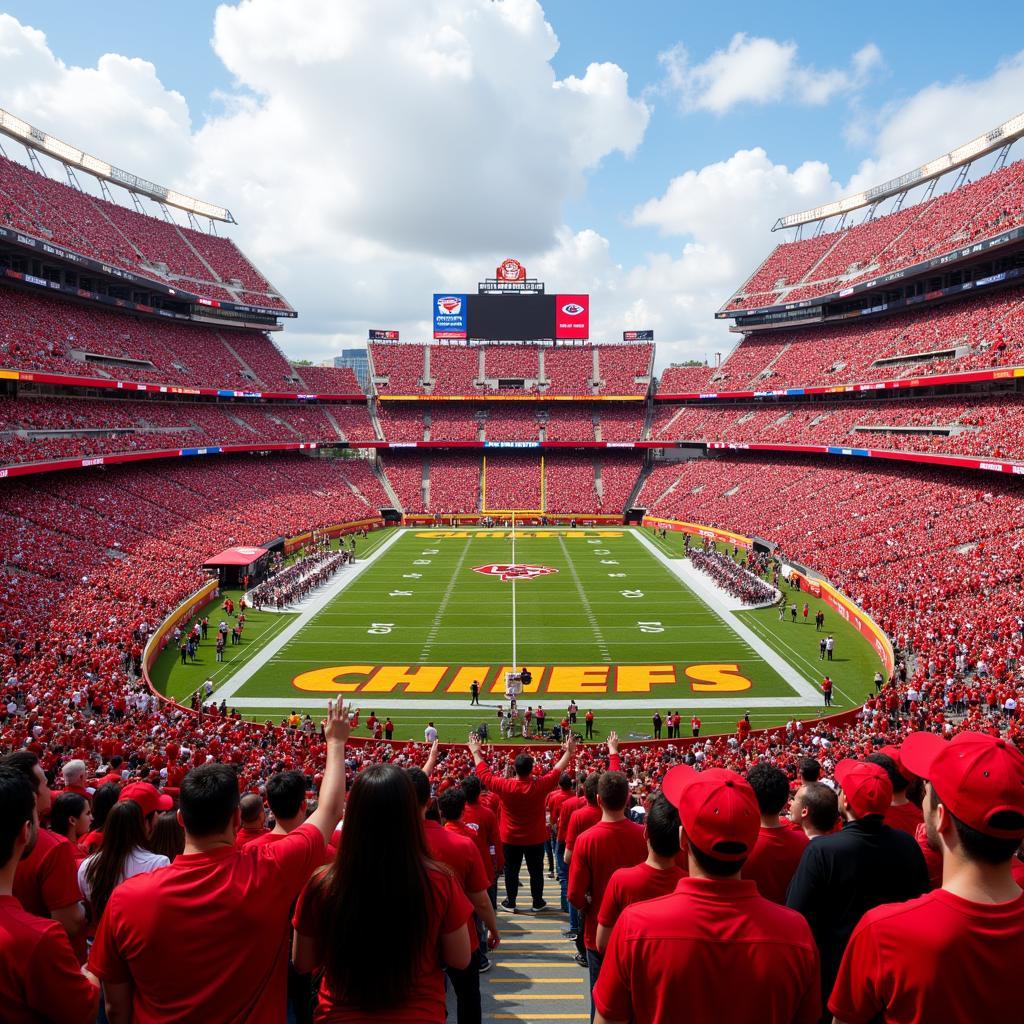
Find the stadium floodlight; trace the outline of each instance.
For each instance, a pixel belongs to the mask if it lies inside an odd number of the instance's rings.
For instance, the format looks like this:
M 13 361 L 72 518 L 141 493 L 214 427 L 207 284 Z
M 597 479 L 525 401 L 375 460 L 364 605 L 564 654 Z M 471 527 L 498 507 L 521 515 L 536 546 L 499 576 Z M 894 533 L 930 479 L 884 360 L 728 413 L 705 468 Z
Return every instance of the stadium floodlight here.
M 829 204 L 779 218 L 773 227 L 773 231 L 828 219 L 881 201 L 923 183 L 939 177 L 984 155 L 1009 145 L 1024 135 L 1024 112 L 947 153 L 889 181 Z
M 137 194 L 146 196 L 158 202 L 176 207 L 197 216 L 235 224 L 235 219 L 227 208 L 203 201 L 149 181 L 99 159 L 29 124 L 6 110 L 0 109 L 0 131 L 24 145 L 48 155 L 69 166 L 80 169 L 99 179 L 106 180 Z

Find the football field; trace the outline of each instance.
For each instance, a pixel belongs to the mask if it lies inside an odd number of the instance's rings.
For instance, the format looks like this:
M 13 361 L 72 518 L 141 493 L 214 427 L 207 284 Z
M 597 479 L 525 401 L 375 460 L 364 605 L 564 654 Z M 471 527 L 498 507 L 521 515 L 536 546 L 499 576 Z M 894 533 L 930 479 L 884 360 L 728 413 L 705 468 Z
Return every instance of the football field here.
M 827 670 L 835 682 L 838 711 L 863 701 L 878 661 L 868 643 L 835 613 L 811 598 L 810 621 L 779 621 L 777 607 L 740 612 L 683 558 L 678 534 L 663 542 L 647 530 L 620 527 L 608 529 L 516 529 L 405 529 L 373 533 L 358 550 L 360 559 L 292 611 L 251 613 L 243 641 L 222 664 L 213 663 L 212 641 L 202 646 L 197 664 L 180 665 L 166 651 L 153 674 L 172 696 L 183 697 L 211 677 L 216 699 L 259 721 L 323 707 L 327 699 L 343 696 L 364 712 L 393 718 L 396 738 L 422 738 L 424 725 L 433 720 L 444 740 L 461 741 L 470 727 L 489 722 L 492 740 L 497 736 L 496 709 L 505 703 L 505 673 L 515 666 L 529 666 L 534 680 L 519 699 L 520 707 L 544 705 L 551 726 L 573 699 L 581 715 L 593 708 L 598 738 L 615 727 L 623 738 L 649 736 L 653 711 L 701 715 L 705 732 L 731 731 L 746 710 L 755 727 L 821 714 L 820 679 Z M 813 617 L 819 606 L 826 611 L 826 629 L 836 637 L 834 661 L 821 663 Z M 472 681 L 479 682 L 481 707 L 469 707 Z

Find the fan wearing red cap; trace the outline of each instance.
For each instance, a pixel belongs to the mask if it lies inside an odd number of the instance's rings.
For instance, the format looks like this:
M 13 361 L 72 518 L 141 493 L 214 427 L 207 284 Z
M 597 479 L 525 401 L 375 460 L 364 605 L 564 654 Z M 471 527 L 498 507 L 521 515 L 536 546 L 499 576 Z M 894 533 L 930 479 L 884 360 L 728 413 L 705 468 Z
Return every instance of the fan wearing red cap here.
M 919 806 L 908 798 L 907 792 L 913 785 L 916 789 L 917 778 L 906 768 L 901 759 L 899 749 L 888 744 L 866 757 L 869 762 L 879 764 L 887 773 L 893 788 L 893 799 L 884 817 L 885 823 L 913 835 L 923 820 L 923 815 Z
M 968 731 L 947 742 L 935 734 L 916 733 L 906 738 L 900 756 L 909 771 L 926 780 L 924 815 L 929 845 L 942 852 L 942 888 L 904 904 L 880 907 L 865 914 L 851 938 L 828 1006 L 841 1024 L 865 1024 L 877 1020 L 907 1024 L 941 1021 L 1006 1021 L 1020 1019 L 1020 989 L 1013 972 L 1024 959 L 1024 894 L 1013 878 L 1012 861 L 1024 837 L 1024 755 L 1004 739 Z
M 670 1024 L 685 1018 L 689 1022 L 814 1024 L 820 1012 L 818 957 L 811 933 L 804 918 L 759 896 L 755 882 L 741 879 L 741 871 L 759 836 L 761 818 L 755 794 L 744 778 L 723 768 L 698 772 L 687 766 L 676 766 L 665 775 L 661 792 L 679 810 L 681 840 L 686 843 L 690 877 L 679 880 L 674 893 L 627 907 L 614 926 L 594 992 L 598 1024 L 633 1021 L 639 1024 Z
M 919 896 L 928 890 L 927 869 L 921 852 L 913 836 L 885 825 L 883 820 L 892 798 L 892 785 L 884 769 L 876 764 L 845 759 L 834 767 L 835 782 L 840 786 L 839 811 L 845 822 L 841 831 L 818 838 L 807 845 L 787 892 L 786 905 L 802 913 L 811 927 L 821 958 L 821 991 L 826 1004 L 850 935 L 865 912 L 884 903 L 900 903 Z

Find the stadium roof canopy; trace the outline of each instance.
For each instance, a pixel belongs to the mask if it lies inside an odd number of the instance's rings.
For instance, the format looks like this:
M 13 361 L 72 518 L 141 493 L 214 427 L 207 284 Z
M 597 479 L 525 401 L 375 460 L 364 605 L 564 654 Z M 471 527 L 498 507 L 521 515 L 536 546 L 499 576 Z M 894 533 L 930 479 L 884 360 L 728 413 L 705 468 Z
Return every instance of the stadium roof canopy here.
M 823 220 L 876 204 L 891 196 L 898 195 L 926 182 L 938 179 L 950 171 L 966 165 L 990 152 L 1009 146 L 1024 134 L 1024 112 L 959 147 L 915 169 L 867 190 L 813 209 L 779 218 L 773 226 L 773 231 Z
M 66 165 L 80 169 L 103 181 L 111 182 L 133 193 L 145 196 L 157 202 L 173 206 L 196 216 L 231 223 L 237 223 L 228 209 L 206 202 L 154 183 L 116 167 L 58 139 L 0 108 L 0 132 L 31 149 L 44 153 Z

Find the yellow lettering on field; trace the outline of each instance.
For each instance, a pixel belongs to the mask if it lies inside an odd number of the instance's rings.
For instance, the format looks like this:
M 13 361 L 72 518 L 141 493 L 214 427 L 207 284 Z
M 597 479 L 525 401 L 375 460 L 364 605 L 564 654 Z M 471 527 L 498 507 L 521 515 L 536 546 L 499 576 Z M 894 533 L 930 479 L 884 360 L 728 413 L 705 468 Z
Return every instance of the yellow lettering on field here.
M 620 693 L 631 692 L 650 692 L 652 685 L 676 684 L 676 676 L 674 666 L 670 665 L 621 665 L 616 667 L 616 691 Z
M 752 684 L 750 680 L 739 674 L 739 666 L 735 664 L 704 664 L 685 667 L 685 675 L 691 679 L 691 689 L 696 692 L 734 692 L 748 690 Z
M 448 670 L 448 666 L 385 665 L 380 667 L 372 677 L 362 688 L 362 692 L 374 693 L 381 692 L 391 692 L 401 687 L 408 693 L 431 693 L 435 691 Z
M 485 685 L 486 678 L 490 671 L 490 666 L 462 667 L 458 669 L 452 680 L 446 688 L 446 692 L 469 693 L 474 678 L 479 684 L 482 693 Z
M 610 666 L 565 666 L 559 665 L 552 667 L 545 691 L 551 693 L 582 694 L 606 694 Z
M 374 671 L 377 666 L 369 665 L 344 665 L 318 669 L 303 673 L 293 678 L 292 685 L 297 689 L 309 692 L 356 692 Z M 359 681 L 338 681 L 351 676 L 362 676 Z
M 539 692 L 541 680 L 545 670 L 546 666 L 527 666 L 532 675 L 532 682 L 527 686 L 523 687 L 523 694 L 530 694 Z M 490 692 L 504 695 L 506 687 L 505 679 L 506 673 L 513 671 L 513 666 L 502 666 L 499 671 L 494 681 Z

